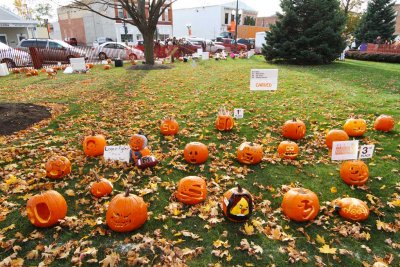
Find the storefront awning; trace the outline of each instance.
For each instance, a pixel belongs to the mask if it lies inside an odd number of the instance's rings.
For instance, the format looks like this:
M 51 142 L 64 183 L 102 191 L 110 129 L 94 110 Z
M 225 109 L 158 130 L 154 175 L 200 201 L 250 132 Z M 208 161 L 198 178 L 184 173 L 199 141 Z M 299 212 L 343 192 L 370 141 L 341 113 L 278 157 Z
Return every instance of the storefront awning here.
M 0 20 L 0 28 L 4 27 L 7 28 L 16 28 L 14 27 L 31 28 L 35 27 L 38 25 L 38 21 L 17 20 L 16 20 Z

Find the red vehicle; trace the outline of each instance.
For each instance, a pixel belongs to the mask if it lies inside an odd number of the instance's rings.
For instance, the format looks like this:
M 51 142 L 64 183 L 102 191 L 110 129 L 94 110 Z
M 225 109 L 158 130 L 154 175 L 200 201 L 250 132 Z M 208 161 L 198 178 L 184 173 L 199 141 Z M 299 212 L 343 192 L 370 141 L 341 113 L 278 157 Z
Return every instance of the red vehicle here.
M 217 44 L 223 45 L 225 48 L 227 52 L 231 52 L 238 53 L 241 51 L 247 52 L 246 51 L 248 50 L 246 45 L 238 43 L 237 44 L 236 46 L 235 41 L 234 39 L 224 38 L 218 37 L 215 42 Z

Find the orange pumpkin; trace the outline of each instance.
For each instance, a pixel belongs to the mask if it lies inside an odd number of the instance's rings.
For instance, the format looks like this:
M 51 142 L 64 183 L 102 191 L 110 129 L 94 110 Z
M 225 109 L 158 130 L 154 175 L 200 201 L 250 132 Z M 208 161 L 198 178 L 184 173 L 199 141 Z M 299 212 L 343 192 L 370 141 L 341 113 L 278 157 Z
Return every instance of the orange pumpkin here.
M 299 148 L 297 144 L 294 142 L 288 141 L 284 141 L 280 143 L 278 147 L 278 153 L 281 158 L 288 159 L 294 159 L 298 156 L 299 152 Z
M 112 67 L 111 66 L 107 64 L 108 65 L 104 65 L 103 68 L 104 70 L 108 70 Z
M 388 132 L 392 131 L 395 125 L 395 121 L 394 121 L 393 117 L 392 117 L 388 115 L 381 115 L 375 120 L 374 125 L 374 129 L 380 131 L 384 132 Z
M 313 220 L 317 215 L 319 211 L 320 207 L 318 198 L 316 194 L 310 190 L 302 188 L 292 188 L 284 195 L 283 200 L 281 205 L 283 213 L 291 219 L 295 221 L 301 222 Z
M 86 68 L 90 69 L 94 67 L 94 64 L 92 63 L 88 63 L 87 65 L 86 63 Z
M 140 151 L 144 149 L 147 145 L 148 140 L 147 139 L 140 130 L 138 134 L 134 134 L 131 138 L 129 142 L 129 144 L 130 148 L 134 151 Z
M 369 209 L 367 205 L 364 201 L 354 198 L 341 198 L 343 199 L 338 199 L 334 201 L 335 209 L 336 210 L 338 211 L 340 216 L 350 220 L 357 221 L 362 221 L 367 219 L 369 215 Z
M 108 180 L 104 178 L 100 179 L 101 178 L 97 177 L 97 181 L 92 183 L 90 187 L 90 191 L 92 195 L 98 198 L 100 198 L 108 195 L 112 193 L 113 188 L 113 184 Z
M 83 148 L 85 155 L 93 157 L 99 156 L 104 154 L 104 149 L 107 145 L 105 137 L 102 135 L 94 135 L 93 133 L 93 135 L 85 137 L 83 143 Z
M 136 166 L 138 164 L 138 160 L 144 157 L 150 156 L 151 155 L 151 151 L 146 147 L 141 150 L 139 151 L 132 151 L 132 158 L 135 163 Z
M 359 119 L 351 118 L 346 121 L 344 125 L 344 131 L 351 137 L 358 137 L 363 136 L 366 131 L 366 126 L 367 128 L 366 121 L 363 119 Z
M 244 189 L 239 185 L 236 187 L 231 189 L 224 193 L 222 200 L 222 206 L 223 214 L 230 220 L 236 222 L 242 222 L 247 221 L 250 217 L 252 213 L 253 209 L 253 200 L 251 194 L 245 189 Z
M 220 131 L 229 131 L 233 129 L 234 125 L 234 120 L 229 111 L 225 111 L 227 110 L 224 108 L 219 111 L 216 122 L 216 129 L 218 129 Z
M 263 153 L 262 146 L 251 142 L 245 142 L 241 144 L 237 150 L 237 157 L 238 161 L 244 164 L 257 164 L 261 162 L 263 155 Z
M 341 130 L 330 130 L 326 136 L 326 144 L 330 150 L 333 146 L 333 142 L 341 141 L 345 141 L 349 140 L 349 136 L 348 135 L 345 131 Z
M 142 198 L 132 194 L 131 196 L 129 193 L 129 189 L 125 193 L 119 194 L 114 197 L 109 204 L 108 209 L 106 215 L 106 222 L 110 229 L 117 232 L 128 232 L 139 228 L 146 222 L 148 217 L 147 210 L 147 205 Z
M 181 202 L 186 204 L 191 205 L 197 204 L 203 202 L 206 198 L 207 194 L 207 190 L 206 181 L 203 179 L 197 176 L 189 176 L 184 178 L 179 181 L 177 190 L 175 194 L 176 198 Z
M 161 122 L 160 129 L 161 133 L 164 135 L 173 135 L 177 134 L 179 130 L 179 126 L 177 121 L 176 120 L 172 118 L 167 118 L 169 119 L 165 119 Z
M 207 146 L 202 143 L 198 142 L 191 142 L 186 145 L 184 149 L 184 158 L 186 162 L 196 164 L 201 164 L 207 161 L 208 157 L 208 150 Z
M 286 138 L 288 138 L 294 140 L 302 139 L 305 136 L 306 132 L 306 126 L 303 121 L 299 120 L 298 120 L 294 118 L 293 120 L 289 120 L 285 122 L 282 128 L 282 135 Z
M 369 176 L 369 172 L 368 167 L 363 161 L 359 160 L 353 160 L 351 161 L 346 161 L 342 163 L 340 170 L 340 175 L 342 179 L 346 184 L 359 186 L 364 185 L 367 181 Z
M 49 190 L 45 192 L 31 197 L 27 202 L 26 208 L 27 212 L 27 216 L 30 222 L 34 225 L 38 227 L 49 227 L 57 224 L 59 220 L 63 219 L 67 213 L 67 204 L 64 198 L 61 194 L 53 190 Z
M 50 158 L 45 165 L 45 166 L 47 177 L 54 179 L 59 179 L 67 175 L 71 172 L 71 164 L 67 157 L 60 156 L 55 156 L 51 158 Z
M 40 72 L 45 73 L 48 71 L 44 68 L 43 67 L 40 71 Z
M 38 76 L 39 74 L 39 72 L 35 69 L 31 69 L 33 70 L 30 70 L 31 75 L 34 76 Z

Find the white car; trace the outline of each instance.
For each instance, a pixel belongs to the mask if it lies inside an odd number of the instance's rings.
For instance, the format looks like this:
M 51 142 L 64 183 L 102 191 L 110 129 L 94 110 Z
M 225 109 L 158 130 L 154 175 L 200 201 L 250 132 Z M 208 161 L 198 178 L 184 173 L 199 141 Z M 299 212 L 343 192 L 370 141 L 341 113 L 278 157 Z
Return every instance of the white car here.
M 217 44 L 210 40 L 206 40 L 201 38 L 196 38 L 192 37 L 187 39 L 193 44 L 201 47 L 204 49 L 205 47 L 205 51 L 203 52 L 219 53 L 226 49 L 225 48 L 225 47 L 221 45 Z
M 14 68 L 18 66 L 27 66 L 31 64 L 31 59 L 30 55 L 26 52 L 22 51 L 12 48 L 5 44 L 0 42 L 0 63 L 6 63 L 9 68 Z
M 104 60 L 109 58 L 114 59 L 118 58 L 121 59 L 127 59 L 132 60 L 143 59 L 145 54 L 141 51 L 137 49 L 128 46 L 124 43 L 118 42 L 106 42 L 94 48 L 92 53 L 93 57 L 97 57 L 101 60 Z

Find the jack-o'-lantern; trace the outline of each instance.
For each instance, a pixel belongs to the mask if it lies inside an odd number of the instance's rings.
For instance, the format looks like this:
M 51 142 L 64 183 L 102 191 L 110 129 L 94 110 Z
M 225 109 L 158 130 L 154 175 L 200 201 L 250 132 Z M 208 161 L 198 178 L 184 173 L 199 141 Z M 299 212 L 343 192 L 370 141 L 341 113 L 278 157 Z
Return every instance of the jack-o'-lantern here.
M 114 197 L 109 204 L 108 209 L 106 215 L 106 222 L 110 229 L 117 232 L 128 232 L 139 228 L 146 222 L 148 217 L 147 210 L 147 205 L 141 197 L 129 193 L 127 189 L 125 193 L 119 194 Z
M 97 180 L 97 181 L 92 183 L 90 187 L 90 191 L 92 195 L 98 198 L 100 198 L 108 195 L 111 194 L 111 193 L 113 189 L 113 184 L 108 180 L 104 178 L 100 179 L 96 174 Z
M 132 151 L 132 158 L 135 164 L 136 166 L 137 164 L 138 159 L 140 159 L 144 157 L 149 156 L 151 155 L 151 151 L 146 147 L 141 150 L 139 151 Z
M 294 142 L 288 141 L 284 141 L 280 143 L 278 147 L 278 152 L 279 156 L 285 159 L 294 159 L 298 156 L 299 152 L 299 148 L 297 144 Z
M 111 66 L 107 64 L 103 66 L 104 71 L 105 70 L 109 70 L 111 67 Z
M 263 153 L 262 146 L 258 144 L 255 144 L 251 142 L 243 142 L 239 147 L 237 151 L 237 157 L 238 161 L 244 164 L 257 164 L 262 161 Z
M 288 138 L 294 140 L 302 139 L 305 136 L 306 132 L 306 126 L 303 121 L 302 121 L 295 118 L 293 120 L 289 120 L 285 122 L 282 128 L 282 135 L 286 138 Z
M 207 161 L 208 157 L 208 150 L 207 146 L 202 143 L 198 142 L 191 142 L 186 145 L 184 149 L 184 158 L 186 162 L 194 164 L 201 164 Z
M 200 177 L 196 176 L 189 176 L 184 178 L 179 181 L 177 190 L 175 194 L 176 198 L 181 202 L 186 204 L 191 205 L 197 204 L 203 202 L 206 198 L 207 194 L 207 190 L 206 181 Z
M 366 131 L 366 126 L 367 128 L 366 121 L 363 119 L 359 119 L 351 118 L 346 121 L 344 125 L 344 131 L 351 137 L 358 137 L 363 136 Z
M 34 225 L 38 227 L 48 227 L 57 224 L 59 220 L 63 219 L 67 213 L 67 204 L 64 198 L 61 194 L 53 190 L 49 190 L 45 192 L 31 197 L 27 202 L 26 208 L 27 212 L 27 216 L 30 222 Z
M 222 200 L 222 206 L 223 214 L 230 220 L 236 222 L 243 222 L 249 219 L 252 213 L 253 209 L 253 202 L 251 194 L 245 189 L 244 189 L 239 185 L 236 187 L 231 189 L 224 193 Z
M 172 118 L 167 118 L 169 119 L 165 119 L 161 122 L 160 129 L 161 133 L 164 135 L 173 135 L 177 134 L 179 130 L 179 126 L 177 121 L 176 120 Z
M 229 111 L 225 111 L 227 110 L 224 108 L 219 111 L 216 122 L 216 129 L 218 129 L 220 131 L 229 131 L 233 129 L 234 125 L 234 120 Z
M 147 145 L 148 140 L 147 139 L 140 130 L 138 134 L 134 134 L 131 138 L 129 142 L 129 144 L 130 148 L 134 151 L 139 151 L 145 148 Z
M 388 115 L 381 115 L 375 120 L 374 125 L 374 129 L 380 131 L 385 132 L 389 132 L 393 130 L 395 123 L 394 118 Z
M 316 194 L 310 190 L 302 188 L 292 188 L 284 195 L 281 207 L 284 214 L 294 221 L 301 222 L 313 220 L 317 215 L 319 211 L 320 207 L 318 198 Z
M 95 136 L 93 133 L 93 135 L 85 137 L 83 143 L 83 148 L 85 155 L 93 157 L 99 156 L 104 154 L 104 149 L 106 146 L 106 140 L 104 136 L 99 134 Z
M 47 177 L 54 179 L 59 179 L 67 175 L 71 172 L 71 164 L 67 157 L 60 156 L 55 156 L 51 158 L 46 162 L 45 166 Z
M 335 210 L 338 211 L 340 216 L 350 220 L 357 221 L 362 221 L 367 219 L 369 215 L 369 209 L 367 205 L 364 201 L 354 198 L 341 198 L 343 199 L 338 199 L 333 202 L 335 207 Z
M 346 184 L 359 186 L 364 185 L 367 181 L 369 176 L 369 172 L 368 167 L 363 161 L 359 160 L 353 160 L 351 161 L 346 161 L 342 163 L 340 170 L 340 175 L 342 179 Z
M 348 135 L 345 131 L 341 130 L 330 130 L 326 136 L 326 144 L 330 150 L 333 146 L 333 142 L 344 141 L 350 140 Z

